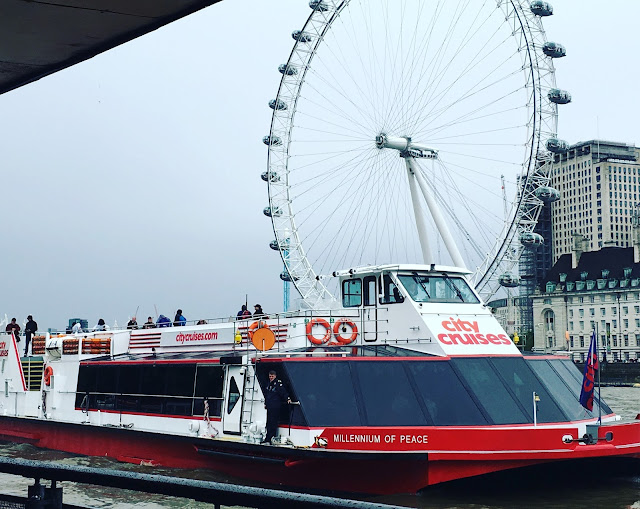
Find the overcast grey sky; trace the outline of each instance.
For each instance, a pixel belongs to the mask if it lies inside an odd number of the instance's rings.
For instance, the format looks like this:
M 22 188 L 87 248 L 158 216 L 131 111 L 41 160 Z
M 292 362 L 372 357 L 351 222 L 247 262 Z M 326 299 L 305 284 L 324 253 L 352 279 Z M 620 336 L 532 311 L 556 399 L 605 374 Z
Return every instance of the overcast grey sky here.
M 0 311 L 23 321 L 31 312 L 42 328 L 64 326 L 69 317 L 84 317 L 93 325 L 100 317 L 123 324 L 139 305 L 138 321 L 158 312 L 172 317 L 179 306 L 189 320 L 234 315 L 248 292 L 250 304 L 261 302 L 265 310 L 278 311 L 282 304 L 281 260 L 267 245 L 273 237 L 270 221 L 261 213 L 267 202 L 266 185 L 259 177 L 266 168 L 266 149 L 260 139 L 268 133 L 271 112 L 266 103 L 275 96 L 280 76 L 276 65 L 285 62 L 293 43 L 290 32 L 301 27 L 309 13 L 308 0 L 225 0 L 220 3 L 102 55 L 0 97 L 3 196 L 1 211 L 5 226 Z M 637 66 L 635 62 L 640 5 L 635 2 L 615 0 L 609 2 L 554 0 L 555 15 L 545 20 L 547 39 L 565 44 L 569 56 L 556 62 L 558 87 L 571 91 L 574 103 L 560 108 L 559 136 L 572 143 L 597 137 L 597 123 L 601 139 L 638 143 Z

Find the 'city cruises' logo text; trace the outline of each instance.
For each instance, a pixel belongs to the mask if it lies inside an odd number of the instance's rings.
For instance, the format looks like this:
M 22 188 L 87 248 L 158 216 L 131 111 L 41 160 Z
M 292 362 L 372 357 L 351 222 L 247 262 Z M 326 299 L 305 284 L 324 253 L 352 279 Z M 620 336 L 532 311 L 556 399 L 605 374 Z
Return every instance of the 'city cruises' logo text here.
M 505 334 L 481 333 L 479 325 L 477 321 L 468 321 L 451 317 L 441 322 L 441 326 L 449 333 L 442 333 L 438 334 L 438 340 L 445 345 L 471 345 L 475 344 L 482 345 L 487 345 L 491 344 L 496 345 L 507 345 L 512 343 L 511 339 Z

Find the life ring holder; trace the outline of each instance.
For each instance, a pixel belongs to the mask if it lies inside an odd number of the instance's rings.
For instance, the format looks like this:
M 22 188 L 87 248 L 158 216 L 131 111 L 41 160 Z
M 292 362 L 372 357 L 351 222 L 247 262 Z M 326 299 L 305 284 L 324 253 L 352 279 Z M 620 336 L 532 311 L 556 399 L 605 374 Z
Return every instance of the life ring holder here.
M 50 386 L 51 380 L 51 376 L 53 376 L 53 370 L 52 368 L 49 364 L 44 370 L 44 383 L 46 387 Z
M 249 325 L 247 333 L 250 340 L 252 340 L 254 331 L 259 328 L 265 328 L 269 329 L 269 328 L 268 324 L 264 321 L 260 320 L 254 322 Z
M 339 344 L 347 345 L 355 341 L 358 335 L 358 329 L 356 325 L 353 321 L 346 319 L 340 319 L 335 322 L 333 327 L 333 331 L 335 338 Z M 350 336 L 345 338 L 341 335 L 340 326 L 345 326 L 350 327 L 352 332 Z
M 321 345 L 327 343 L 331 339 L 332 333 L 331 325 L 325 319 L 321 318 L 314 318 L 307 323 L 306 328 L 306 334 L 308 339 L 312 344 L 317 345 Z M 322 338 L 318 338 L 313 335 L 313 325 L 318 325 L 325 328 L 325 333 Z

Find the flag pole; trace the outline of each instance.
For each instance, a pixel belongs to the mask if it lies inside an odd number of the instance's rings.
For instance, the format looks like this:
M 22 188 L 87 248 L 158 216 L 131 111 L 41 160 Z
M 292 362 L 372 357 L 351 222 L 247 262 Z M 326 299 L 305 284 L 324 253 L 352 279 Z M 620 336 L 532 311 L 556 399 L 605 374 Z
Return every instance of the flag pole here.
M 600 375 L 601 367 L 602 367 L 600 363 L 598 349 L 597 350 L 598 334 L 598 325 L 596 321 L 596 335 L 595 339 L 596 357 L 598 360 L 598 371 L 597 369 L 598 377 L 598 401 L 599 415 L 598 422 L 601 426 L 601 418 L 602 408 Z

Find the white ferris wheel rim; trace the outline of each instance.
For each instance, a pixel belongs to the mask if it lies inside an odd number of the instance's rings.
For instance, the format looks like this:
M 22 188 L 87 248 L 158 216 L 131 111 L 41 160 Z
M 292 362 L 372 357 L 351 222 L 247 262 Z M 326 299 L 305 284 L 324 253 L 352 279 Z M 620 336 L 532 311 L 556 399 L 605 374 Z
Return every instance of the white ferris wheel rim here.
M 309 73 L 314 71 L 312 62 L 322 48 L 334 24 L 338 26 L 350 3 L 359 4 L 359 0 L 323 0 L 309 4 L 315 7 L 300 31 L 294 33 L 294 45 L 287 61 L 280 69 L 282 76 L 277 95 L 270 105 L 273 113 L 268 139 L 268 167 L 266 175 L 269 191 L 269 209 L 275 235 L 275 247 L 279 250 L 285 265 L 285 271 L 305 301 L 312 306 L 333 297 L 323 279 L 327 271 L 314 269 L 314 261 L 310 260 L 297 222 L 296 199 L 292 191 L 290 159 L 296 140 L 292 138 L 298 106 Z M 497 7 L 504 15 L 503 24 L 510 27 L 519 52 L 523 52 L 523 86 L 529 96 L 526 106 L 530 123 L 524 143 L 526 155 L 521 165 L 522 184 L 502 231 L 496 236 L 492 249 L 476 267 L 471 280 L 484 297 L 492 296 L 499 287 L 498 275 L 505 270 L 512 270 L 523 248 L 514 248 L 514 240 L 524 232 L 531 232 L 535 226 L 542 202 L 533 195 L 534 190 L 547 182 L 544 176 L 536 173 L 536 163 L 546 138 L 556 137 L 557 109 L 546 97 L 548 90 L 556 87 L 553 61 L 541 52 L 546 39 L 540 18 L 529 11 L 529 3 L 521 0 L 497 1 Z M 296 69 L 295 75 L 290 73 L 289 69 Z M 348 267 L 335 266 L 334 270 Z

